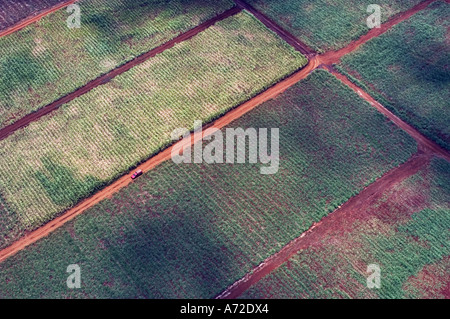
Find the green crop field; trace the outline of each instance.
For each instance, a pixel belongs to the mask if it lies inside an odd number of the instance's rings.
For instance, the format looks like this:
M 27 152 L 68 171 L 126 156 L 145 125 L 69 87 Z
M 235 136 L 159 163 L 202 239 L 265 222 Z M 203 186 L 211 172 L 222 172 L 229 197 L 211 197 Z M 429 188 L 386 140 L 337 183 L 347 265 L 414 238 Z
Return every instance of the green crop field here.
M 371 95 L 404 120 L 415 127 L 426 136 L 450 151 L 450 71 L 447 64 L 450 59 L 448 32 L 450 25 L 448 18 L 450 14 L 450 4 L 440 1 L 432 4 L 425 10 L 396 26 L 389 32 L 380 36 L 363 45 L 361 49 L 343 58 L 339 68 L 342 72 L 352 76 L 355 82 L 362 85 Z
M 17 216 L 12 210 L 8 208 L 8 206 L 0 194 L 0 243 L 2 243 L 1 247 L 7 244 L 9 244 L 22 235 L 23 235 L 24 231 L 23 227 L 21 225 L 20 221 Z
M 162 164 L 117 193 L 112 198 L 102 202 L 48 236 L 0 264 L 0 298 L 21 297 L 137 297 L 160 298 L 213 297 L 262 261 L 350 198 L 387 171 L 407 160 L 416 150 L 416 143 L 351 90 L 326 71 L 319 70 L 275 99 L 265 103 L 231 124 L 231 128 L 280 128 L 280 166 L 277 174 L 261 176 L 259 168 L 265 164 L 176 164 L 171 161 Z M 68 290 L 66 286 L 67 266 L 75 263 L 81 266 L 82 289 Z M 242 17 L 233 20 L 236 24 Z
M 31 229 L 51 219 L 61 212 L 146 159 L 171 143 L 171 133 L 175 128 L 186 127 L 193 130 L 194 120 L 201 120 L 205 123 L 245 101 L 306 64 L 307 60 L 248 13 L 243 12 L 216 24 L 188 41 L 183 42 L 95 89 L 63 106 L 55 112 L 16 132 L 0 142 L 0 191 L 11 210 L 16 213 L 24 229 Z
M 60 10 L 21 30 L 0 39 L 0 128 L 16 121 L 22 117 L 50 103 L 84 85 L 88 82 L 143 53 L 152 49 L 226 10 L 233 7 L 233 2 L 228 0 L 213 1 L 209 0 L 192 1 L 188 0 L 159 1 L 155 0 L 136 0 L 132 1 L 114 0 L 86 0 L 78 2 L 81 10 L 81 29 L 68 29 L 66 21 L 70 14 L 64 10 Z
M 381 6 L 381 21 L 384 22 L 394 15 L 398 13 L 406 10 L 421 2 L 420 0 L 383 0 L 375 2 L 371 0 L 286 0 L 282 1 L 272 0 L 248 0 L 246 1 L 258 9 L 310 47 L 319 52 L 340 49 L 369 31 L 366 21 L 371 14 L 367 12 L 368 5 L 376 3 Z
M 240 297 L 245 298 L 445 298 L 449 298 L 450 266 L 450 188 L 448 182 L 450 178 L 450 165 L 447 161 L 434 159 L 428 168 L 424 169 L 383 194 L 383 198 L 370 206 L 365 212 L 355 219 L 347 218 L 345 225 L 346 229 L 339 228 L 333 231 L 312 246 L 299 252 L 279 268 L 257 283 Z M 381 289 L 368 289 L 366 280 L 369 275 L 366 271 L 369 264 L 377 264 L 380 268 Z

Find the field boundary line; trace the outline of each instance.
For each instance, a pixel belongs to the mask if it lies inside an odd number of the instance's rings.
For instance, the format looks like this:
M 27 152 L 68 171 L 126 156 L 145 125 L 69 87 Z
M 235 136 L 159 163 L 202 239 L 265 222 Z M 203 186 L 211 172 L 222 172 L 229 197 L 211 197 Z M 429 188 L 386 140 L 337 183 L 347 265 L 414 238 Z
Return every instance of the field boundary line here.
M 397 126 L 404 131 L 413 138 L 415 139 L 418 144 L 426 148 L 433 153 L 434 156 L 440 157 L 450 162 L 450 152 L 446 150 L 430 139 L 424 135 L 411 125 L 401 119 L 388 109 L 380 103 L 368 93 L 360 87 L 354 83 L 344 74 L 340 73 L 330 66 L 326 66 L 326 69 L 344 84 L 350 88 L 359 95 L 359 97 L 363 99 L 367 102 L 391 121 Z
M 69 221 L 73 219 L 101 201 L 109 198 L 121 189 L 132 183 L 131 176 L 133 172 L 130 172 L 79 203 L 59 216 L 27 234 L 0 251 L 0 263 L 32 244 L 45 237 Z M 217 129 L 221 129 L 263 103 L 279 95 L 289 88 L 308 76 L 312 71 L 318 67 L 317 59 L 313 58 L 306 66 L 247 101 L 229 111 L 222 116 L 208 124 L 204 125 L 204 129 L 212 127 Z M 189 144 L 193 145 L 206 135 L 204 130 L 202 135 L 191 133 L 190 139 L 184 139 L 168 147 L 138 166 L 135 170 L 140 169 L 145 173 L 151 170 L 162 163 L 171 159 L 172 147 L 181 148 Z
M 246 10 L 252 14 L 269 29 L 274 32 L 278 35 L 285 41 L 301 53 L 305 55 L 308 59 L 312 57 L 317 54 L 314 50 L 287 31 L 280 26 L 266 15 L 262 13 L 251 5 L 246 2 L 242 0 L 233 0 L 238 6 Z
M 59 10 L 72 4 L 79 0 L 70 0 L 62 3 L 57 4 L 49 8 L 38 11 L 23 19 L 14 25 L 11 26 L 4 30 L 0 31 L 0 37 L 3 37 L 18 31 L 33 23 L 38 21 L 44 17 Z
M 177 44 L 188 40 L 210 27 L 216 23 L 237 14 L 243 10 L 240 7 L 236 6 L 218 15 L 213 18 L 206 21 L 190 30 L 183 33 L 163 44 L 151 50 L 144 53 L 129 61 L 85 84 L 74 91 L 31 113 L 26 115 L 17 121 L 0 129 L 0 140 L 2 140 L 16 131 L 24 127 L 46 115 L 49 114 L 58 109 L 63 105 L 99 86 L 107 83 L 117 76 L 122 74 L 134 67 L 141 64 L 151 58 L 173 47 Z
M 366 187 L 356 195 L 352 197 L 335 210 L 324 217 L 318 222 L 313 224 L 310 228 L 284 246 L 281 250 L 276 253 L 271 255 L 258 265 L 214 298 L 217 299 L 235 299 L 240 296 L 252 286 L 281 266 L 286 262 L 294 255 L 309 247 L 312 244 L 319 241 L 333 230 L 332 225 L 340 224 L 356 217 L 354 215 L 363 214 L 364 207 L 369 205 L 382 197 L 385 191 L 389 189 L 413 175 L 429 164 L 433 155 L 419 151 L 414 154 L 404 163 L 392 169 Z

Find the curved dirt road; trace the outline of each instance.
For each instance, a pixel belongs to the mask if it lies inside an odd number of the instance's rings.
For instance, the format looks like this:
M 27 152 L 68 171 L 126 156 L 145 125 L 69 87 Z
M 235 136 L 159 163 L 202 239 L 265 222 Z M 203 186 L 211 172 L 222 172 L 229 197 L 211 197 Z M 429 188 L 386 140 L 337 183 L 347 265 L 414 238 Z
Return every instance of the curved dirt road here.
M 47 15 L 54 12 L 59 10 L 74 3 L 79 0 L 70 0 L 56 5 L 39 13 L 36 15 L 31 16 L 23 20 L 11 27 L 4 30 L 0 31 L 0 37 L 3 37 L 15 32 L 41 19 Z

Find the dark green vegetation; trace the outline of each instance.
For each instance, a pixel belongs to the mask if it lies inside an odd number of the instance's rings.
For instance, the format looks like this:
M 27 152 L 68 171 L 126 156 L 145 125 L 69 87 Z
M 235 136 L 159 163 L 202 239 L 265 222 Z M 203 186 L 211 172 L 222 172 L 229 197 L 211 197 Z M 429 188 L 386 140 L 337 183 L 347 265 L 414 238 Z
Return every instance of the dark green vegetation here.
M 426 136 L 435 141 L 445 148 L 450 150 L 450 70 L 447 64 L 450 60 L 449 39 L 448 31 L 450 24 L 448 17 L 450 13 L 450 4 L 438 0 L 425 10 L 418 13 L 395 27 L 389 32 L 368 42 L 357 51 L 344 57 L 339 68 L 342 72 L 352 76 L 354 81 L 361 85 L 375 98 L 401 118 L 415 127 Z
M 43 117 L 0 141 L 0 192 L 10 207 L 21 219 L 23 229 L 30 230 L 36 228 L 125 173 L 130 169 L 165 148 L 172 142 L 171 131 L 181 127 L 192 129 L 196 119 L 206 123 L 249 99 L 305 65 L 308 59 L 296 51 L 247 12 L 241 12 L 216 24 L 193 37 L 167 50 L 64 105 L 48 116 Z
M 151 0 L 86 0 L 77 2 L 81 10 L 81 29 L 68 29 L 66 21 L 70 14 L 64 10 L 60 10 L 21 30 L 0 39 L 0 128 L 9 124 L 75 90 L 90 81 L 143 53 L 148 51 L 172 39 L 181 33 L 189 30 L 233 6 L 233 2 L 229 0 L 173 0 L 169 1 Z
M 260 106 L 233 123 L 229 127 L 280 128 L 280 170 L 275 175 L 260 175 L 260 164 L 215 164 L 188 164 L 176 165 L 170 161 L 162 164 L 130 185 L 40 241 L 0 264 L 0 297 L 147 297 L 154 298 L 187 297 L 212 297 L 290 241 L 387 171 L 405 161 L 416 149 L 414 141 L 326 71 L 319 70 L 275 99 Z M 82 289 L 68 290 L 66 286 L 67 266 L 74 263 L 80 264 L 82 275 Z
M 369 31 L 366 21 L 371 14 L 367 12 L 368 5 L 376 3 L 381 6 L 382 10 L 381 20 L 384 22 L 397 13 L 407 10 L 420 2 L 420 0 L 383 0 L 375 2 L 371 0 L 286 0 L 283 1 L 272 0 L 248 0 L 246 1 L 268 16 L 288 31 L 312 48 L 319 52 L 340 49 Z
M 386 191 L 382 199 L 372 205 L 365 212 L 354 212 L 355 219 L 346 221 L 346 229 L 338 228 L 319 242 L 295 255 L 278 269 L 264 278 L 242 296 L 244 298 L 423 298 L 450 298 L 449 284 L 450 280 L 449 266 L 450 242 L 450 163 L 443 160 L 434 160 L 429 167 L 410 177 L 394 188 Z M 379 264 L 381 271 L 381 289 L 367 289 L 366 279 L 369 275 L 366 271 L 368 264 Z

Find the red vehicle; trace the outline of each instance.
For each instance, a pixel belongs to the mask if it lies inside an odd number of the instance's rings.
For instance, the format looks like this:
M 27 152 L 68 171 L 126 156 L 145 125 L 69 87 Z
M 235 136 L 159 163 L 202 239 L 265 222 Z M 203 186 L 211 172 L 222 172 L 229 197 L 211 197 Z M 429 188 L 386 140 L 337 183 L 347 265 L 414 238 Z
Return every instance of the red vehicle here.
M 131 177 L 131 179 L 135 179 L 143 174 L 142 170 L 137 170 Z

